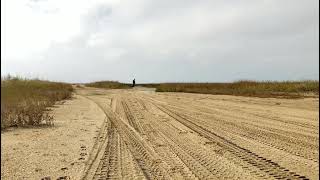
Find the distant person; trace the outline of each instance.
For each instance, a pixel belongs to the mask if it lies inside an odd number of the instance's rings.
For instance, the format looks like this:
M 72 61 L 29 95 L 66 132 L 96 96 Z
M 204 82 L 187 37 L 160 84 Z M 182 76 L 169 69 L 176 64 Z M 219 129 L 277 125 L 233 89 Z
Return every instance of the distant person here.
M 135 78 L 133 81 L 132 87 L 136 86 L 135 85 Z

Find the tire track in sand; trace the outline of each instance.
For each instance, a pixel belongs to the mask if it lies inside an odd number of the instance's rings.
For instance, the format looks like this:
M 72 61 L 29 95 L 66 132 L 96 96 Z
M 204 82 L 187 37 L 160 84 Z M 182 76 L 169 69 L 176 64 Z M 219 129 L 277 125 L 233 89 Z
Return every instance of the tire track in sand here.
M 277 179 L 283 179 L 287 178 L 292 179 L 308 179 L 307 177 L 297 174 L 283 167 L 278 164 L 256 154 L 247 149 L 243 148 L 232 142 L 218 135 L 204 127 L 198 125 L 182 116 L 182 115 L 178 113 L 168 109 L 162 105 L 153 104 L 165 113 L 196 132 L 201 135 L 205 137 L 213 142 L 215 142 L 230 152 L 236 158 L 240 158 L 245 162 L 252 165 L 252 166 L 257 167 L 261 170 L 261 173 L 266 174 Z
M 110 144 L 107 149 L 111 149 L 114 154 L 110 152 L 105 151 L 105 156 L 101 162 L 101 169 L 98 169 L 96 178 L 102 179 L 106 179 L 114 177 L 121 177 L 118 172 L 119 168 L 118 168 L 119 159 L 118 157 L 119 153 L 114 153 L 114 151 L 119 152 L 118 143 L 114 143 L 115 139 L 121 139 L 125 142 L 135 161 L 137 163 L 144 175 L 144 179 L 173 179 L 168 175 L 168 171 L 169 171 L 162 161 L 161 159 L 143 139 L 136 130 L 124 121 L 114 113 L 113 113 L 111 109 L 103 106 L 100 103 L 93 99 L 89 98 L 91 100 L 99 106 L 104 112 L 108 118 L 110 120 L 114 130 L 110 132 L 109 137 L 114 140 L 110 140 Z M 119 136 L 112 134 L 118 132 L 120 137 Z
M 123 90 L 123 94 L 118 95 L 119 99 L 114 103 L 111 101 L 111 107 L 105 105 L 102 99 L 89 98 L 94 102 L 103 110 L 108 119 L 109 123 L 105 145 L 101 150 L 103 153 L 102 159 L 98 158 L 94 161 L 99 163 L 98 168 L 94 166 L 90 168 L 95 170 L 95 179 L 308 179 L 308 178 L 292 171 L 267 158 L 261 156 L 229 140 L 220 134 L 205 126 L 204 122 L 198 121 L 194 121 L 192 116 L 189 114 L 167 105 L 133 93 L 127 93 Z M 115 103 L 119 107 L 112 107 Z M 156 114 L 151 113 L 154 109 Z M 206 142 L 200 145 L 199 142 Z

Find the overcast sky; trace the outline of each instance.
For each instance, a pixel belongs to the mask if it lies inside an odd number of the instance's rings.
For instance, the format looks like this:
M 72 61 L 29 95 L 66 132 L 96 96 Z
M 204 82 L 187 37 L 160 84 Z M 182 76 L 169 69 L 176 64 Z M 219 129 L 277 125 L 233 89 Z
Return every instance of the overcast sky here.
M 124 82 L 130 82 L 134 78 L 139 82 L 175 82 L 179 81 L 208 82 L 224 82 L 242 79 L 263 80 L 286 80 L 319 79 L 319 0 L 313 0 L 136 0 L 1 0 L 1 69 L 2 75 L 9 73 L 30 77 L 37 77 L 50 80 L 72 82 L 83 82 L 103 80 L 118 80 Z

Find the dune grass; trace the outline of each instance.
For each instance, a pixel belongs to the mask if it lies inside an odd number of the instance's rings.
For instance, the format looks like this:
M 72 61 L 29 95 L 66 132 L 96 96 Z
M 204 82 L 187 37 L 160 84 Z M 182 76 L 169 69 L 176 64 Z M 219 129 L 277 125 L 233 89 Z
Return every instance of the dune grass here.
M 52 125 L 52 121 L 53 117 L 48 114 L 48 107 L 52 106 L 57 101 L 70 98 L 72 94 L 73 89 L 70 84 L 53 82 L 39 80 L 33 79 L 34 80 L 25 79 L 17 77 L 1 77 L 1 129 L 13 126 L 32 126 L 39 125 L 43 124 Z
M 307 80 L 309 81 L 239 81 L 231 83 L 172 83 L 150 84 L 146 85 L 149 87 L 155 87 L 157 92 L 176 92 L 199 93 L 207 94 L 230 95 L 248 96 L 263 97 L 271 97 L 294 98 L 307 97 L 311 95 L 319 96 L 319 81 Z
M 85 84 L 85 86 L 90 87 L 102 88 L 109 89 L 126 89 L 131 88 L 131 85 L 129 84 L 121 83 L 117 81 L 97 81 L 99 82 L 94 82 Z

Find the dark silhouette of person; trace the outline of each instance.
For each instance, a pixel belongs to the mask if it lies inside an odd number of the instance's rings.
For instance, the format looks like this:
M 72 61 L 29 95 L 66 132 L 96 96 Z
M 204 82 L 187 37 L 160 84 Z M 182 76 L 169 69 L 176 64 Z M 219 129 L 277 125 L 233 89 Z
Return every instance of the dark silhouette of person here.
M 132 87 L 136 86 L 135 85 L 135 78 L 133 81 Z

